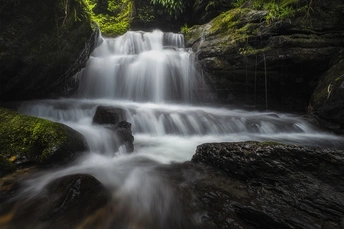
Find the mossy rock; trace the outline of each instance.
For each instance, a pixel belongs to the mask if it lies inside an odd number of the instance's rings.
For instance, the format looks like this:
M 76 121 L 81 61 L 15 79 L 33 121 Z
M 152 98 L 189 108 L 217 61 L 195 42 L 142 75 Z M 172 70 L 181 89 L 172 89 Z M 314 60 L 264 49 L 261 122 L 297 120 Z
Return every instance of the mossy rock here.
M 80 69 L 84 67 L 93 48 L 95 37 L 97 34 L 92 28 L 87 8 L 83 1 L 77 0 L 71 0 L 67 1 L 61 0 L 47 0 L 43 1 L 37 0 L 28 1 L 20 0 L 13 1 L 7 0 L 0 0 L 0 22 L 1 26 L 0 41 L 0 60 L 1 64 L 0 73 L 0 100 L 4 101 L 66 96 L 72 94 L 77 88 L 78 83 L 74 76 Z
M 79 133 L 68 126 L 43 119 L 20 114 L 10 110 L 2 108 L 0 108 L 0 163 L 6 165 L 1 167 L 0 173 L 4 174 L 13 171 L 13 166 L 9 163 L 11 159 L 14 163 L 17 158 L 24 158 L 28 162 L 41 166 L 65 163 L 75 158 L 79 154 L 88 150 L 88 147 L 83 136 Z

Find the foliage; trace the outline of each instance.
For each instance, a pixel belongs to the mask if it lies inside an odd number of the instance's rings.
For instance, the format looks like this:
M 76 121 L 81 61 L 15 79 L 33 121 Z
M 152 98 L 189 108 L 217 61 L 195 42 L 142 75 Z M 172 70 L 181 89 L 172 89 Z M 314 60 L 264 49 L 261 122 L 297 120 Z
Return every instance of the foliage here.
M 190 29 L 188 25 L 187 24 L 186 22 L 181 28 L 181 33 L 186 34 L 188 34 L 190 31 Z
M 187 1 L 183 0 L 151 0 L 151 3 L 155 5 L 159 5 L 162 6 L 163 10 L 171 16 L 174 16 L 175 18 L 182 13 L 183 13 L 188 3 Z
M 130 27 L 130 23 L 132 19 L 131 15 L 132 7 L 132 0 L 105 0 L 106 6 L 104 10 L 103 5 L 97 5 L 99 4 L 97 0 L 85 0 L 86 5 L 89 11 L 90 17 L 91 15 L 91 20 L 97 23 L 101 31 L 104 35 L 113 36 L 124 34 Z
M 237 0 L 233 2 L 233 6 L 237 8 L 241 7 L 246 1 L 247 0 Z
M 272 21 L 288 19 L 294 17 L 297 8 L 300 7 L 300 3 L 305 4 L 306 1 L 298 0 L 236 0 L 233 4 L 234 7 L 240 7 L 244 5 L 246 6 L 250 6 L 254 9 L 261 10 L 265 10 L 269 11 L 265 18 L 268 23 L 271 23 Z

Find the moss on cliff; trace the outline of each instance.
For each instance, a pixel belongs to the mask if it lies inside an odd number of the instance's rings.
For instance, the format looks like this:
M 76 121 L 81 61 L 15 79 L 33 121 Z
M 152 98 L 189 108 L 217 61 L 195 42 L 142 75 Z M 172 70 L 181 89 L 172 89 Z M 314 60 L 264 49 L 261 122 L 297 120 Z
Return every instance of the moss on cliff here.
M 79 133 L 64 125 L 46 120 L 25 115 L 22 115 L 8 109 L 0 108 L 0 155 L 4 160 L 0 163 L 7 164 L 5 171 L 11 171 L 12 167 L 8 163 L 9 161 L 24 160 L 40 165 L 44 165 L 62 162 L 74 158 L 76 153 L 87 150 L 87 146 L 83 138 Z
M 132 19 L 132 0 L 120 0 L 108 1 L 84 0 L 89 10 L 89 12 L 92 21 L 96 22 L 98 24 L 101 31 L 104 35 L 111 36 L 121 35 L 125 33 L 130 28 L 130 24 Z
M 65 96 L 71 94 L 66 89 L 66 84 L 68 84 L 77 71 L 83 67 L 87 60 L 93 44 L 92 34 L 94 33 L 91 27 L 88 12 L 83 0 L 47 0 L 43 1 L 37 0 L 28 1 L 20 0 L 13 1 L 9 0 L 0 0 L 0 22 L 1 26 L 0 41 L 0 60 L 1 64 L 0 73 L 0 100 L 6 101 L 11 100 L 22 100 L 54 96 Z

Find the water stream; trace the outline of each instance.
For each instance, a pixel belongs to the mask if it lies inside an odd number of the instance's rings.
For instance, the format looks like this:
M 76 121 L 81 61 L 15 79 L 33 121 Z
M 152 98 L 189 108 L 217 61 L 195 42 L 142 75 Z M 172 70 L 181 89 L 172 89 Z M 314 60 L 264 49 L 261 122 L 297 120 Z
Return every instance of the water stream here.
M 90 147 L 90 153 L 71 166 L 44 174 L 28 181 L 24 195 L 36 195 L 52 180 L 69 174 L 86 173 L 93 175 L 107 187 L 116 187 L 117 197 L 131 196 L 133 208 L 138 209 L 136 214 L 153 214 L 160 221 L 173 207 L 173 194 L 164 181 L 154 170 L 157 165 L 190 160 L 198 144 L 209 142 L 227 142 L 253 140 L 262 141 L 276 141 L 294 144 L 339 147 L 343 145 L 343 138 L 320 131 L 297 115 L 272 112 L 249 111 L 208 106 L 204 105 L 209 93 L 201 73 L 196 67 L 193 53 L 185 48 L 182 35 L 157 31 L 152 32 L 128 32 L 119 38 L 99 38 L 97 47 L 92 54 L 85 68 L 77 76 L 80 80 L 80 86 L 74 97 L 66 99 L 35 101 L 24 103 L 19 111 L 26 114 L 44 118 L 70 126 L 84 135 Z M 132 123 L 135 149 L 131 155 L 126 152 L 125 147 L 121 147 L 119 151 L 114 150 L 112 132 L 103 126 L 92 124 L 92 119 L 99 105 L 121 108 L 125 110 L 126 121 Z

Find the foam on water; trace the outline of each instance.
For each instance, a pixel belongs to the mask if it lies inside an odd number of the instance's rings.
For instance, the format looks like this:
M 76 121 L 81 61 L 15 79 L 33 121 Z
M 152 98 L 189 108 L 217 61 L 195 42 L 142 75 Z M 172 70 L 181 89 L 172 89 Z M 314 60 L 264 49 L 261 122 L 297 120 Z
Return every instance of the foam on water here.
M 149 33 L 139 32 L 129 32 L 119 38 L 100 38 L 97 47 L 92 54 L 85 69 L 78 73 L 80 80 L 80 86 L 73 98 L 67 99 L 24 102 L 19 111 L 26 114 L 39 117 L 66 124 L 84 135 L 90 147 L 90 152 L 68 167 L 42 174 L 28 181 L 24 192 L 26 197 L 38 195 L 46 185 L 55 179 L 71 174 L 84 173 L 92 175 L 110 189 L 117 190 L 113 193 L 117 198 L 127 200 L 138 215 L 143 214 L 155 215 L 156 220 L 163 219 L 173 207 L 173 194 L 168 185 L 155 171 L 156 165 L 190 160 L 195 151 L 197 145 L 208 142 L 228 142 L 254 140 L 261 141 L 276 141 L 294 144 L 309 145 L 326 145 L 334 147 L 342 146 L 344 141 L 341 137 L 320 131 L 296 115 L 271 112 L 258 112 L 224 108 L 208 107 L 200 105 L 207 89 L 201 73 L 195 66 L 192 52 L 185 49 L 182 35 L 170 33 L 164 34 L 160 30 Z M 91 123 L 98 105 L 121 108 L 125 110 L 126 120 L 131 123 L 134 137 L 135 153 L 126 154 L 125 146 L 116 152 L 112 132 L 106 127 Z

